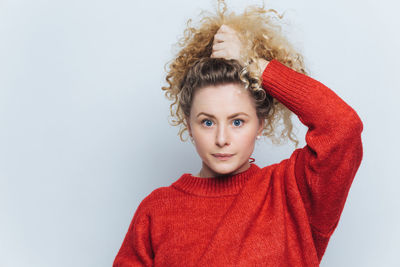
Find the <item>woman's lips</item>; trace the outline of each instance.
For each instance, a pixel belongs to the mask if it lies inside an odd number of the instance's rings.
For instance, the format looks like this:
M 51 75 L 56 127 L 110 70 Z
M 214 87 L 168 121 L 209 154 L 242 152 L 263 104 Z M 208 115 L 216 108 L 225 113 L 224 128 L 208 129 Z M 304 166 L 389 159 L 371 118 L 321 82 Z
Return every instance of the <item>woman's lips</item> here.
M 215 154 L 212 154 L 212 155 L 220 160 L 224 160 L 222 161 L 230 159 L 234 154 L 224 154 L 219 153 Z

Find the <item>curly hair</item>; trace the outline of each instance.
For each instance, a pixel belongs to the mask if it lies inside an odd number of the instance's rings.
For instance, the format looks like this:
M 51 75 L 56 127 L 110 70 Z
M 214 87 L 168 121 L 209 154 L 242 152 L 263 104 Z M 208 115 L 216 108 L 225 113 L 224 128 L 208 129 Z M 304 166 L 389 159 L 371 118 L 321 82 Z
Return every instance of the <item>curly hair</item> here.
M 263 90 L 248 90 L 249 87 L 257 82 L 243 66 L 236 59 L 210 58 L 206 57 L 198 60 L 188 71 L 184 77 L 179 87 L 181 88 L 179 95 L 179 104 L 185 117 L 190 118 L 190 112 L 196 90 L 212 85 L 215 86 L 226 84 L 237 84 L 243 87 L 250 95 L 254 101 L 257 117 L 261 121 L 268 116 L 272 106 L 273 98 Z
M 218 0 L 218 7 L 215 14 L 203 10 L 200 14 L 201 18 L 197 26 L 191 26 L 192 18 L 187 21 L 187 27 L 184 31 L 184 35 L 177 43 L 180 49 L 176 56 L 165 65 L 167 86 L 162 87 L 168 100 L 174 101 L 170 104 L 171 125 L 180 127 L 179 134 L 181 141 L 187 141 L 183 138 L 183 134 L 187 129 L 187 123 L 185 118 L 190 112 L 190 102 L 191 96 L 186 94 L 194 91 L 182 91 L 185 78 L 192 67 L 203 58 L 209 58 L 212 53 L 213 39 L 220 26 L 224 24 L 234 29 L 243 45 L 239 62 L 242 66 L 241 75 L 241 80 L 246 84 L 257 104 L 256 108 L 257 112 L 265 121 L 262 135 L 268 137 L 275 144 L 280 144 L 288 139 L 295 143 L 295 147 L 298 147 L 299 142 L 293 132 L 292 113 L 287 107 L 267 94 L 261 86 L 260 69 L 252 70 L 248 67 L 250 62 L 255 62 L 259 57 L 269 61 L 275 59 L 293 70 L 307 75 L 304 65 L 303 56 L 294 49 L 287 39 L 283 36 L 281 26 L 274 19 L 282 20 L 283 16 L 273 9 L 266 10 L 264 7 L 248 6 L 243 13 L 238 15 L 233 12 L 228 13 L 224 0 Z M 281 131 L 276 129 L 281 126 Z

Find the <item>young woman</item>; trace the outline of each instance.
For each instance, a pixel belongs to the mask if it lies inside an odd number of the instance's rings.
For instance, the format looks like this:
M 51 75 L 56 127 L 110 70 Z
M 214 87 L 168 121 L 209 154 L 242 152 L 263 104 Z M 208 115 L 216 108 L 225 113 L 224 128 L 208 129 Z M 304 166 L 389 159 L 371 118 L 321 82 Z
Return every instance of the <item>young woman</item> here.
M 241 15 L 225 14 L 226 10 L 202 20 L 203 24 L 197 29 L 189 26 L 181 43 L 183 48 L 171 64 L 167 80 L 169 87 L 163 88 L 174 102 L 171 106 L 171 114 L 177 118 L 174 123 L 182 126 L 180 135 L 187 130 L 203 163 L 198 174 L 185 173 L 169 186 L 156 189 L 141 202 L 134 215 L 122 245 L 112 266 L 318 266 L 325 251 L 329 240 L 337 226 L 351 185 L 362 159 L 362 147 L 361 136 L 363 125 L 356 112 L 328 87 L 306 75 L 300 55 L 293 52 L 291 47 L 273 26 L 273 22 L 268 16 L 273 10 L 249 8 Z M 260 167 L 250 158 L 256 141 L 263 135 L 276 142 L 288 138 L 294 142 L 290 113 L 296 114 L 301 122 L 308 127 L 306 138 L 307 145 L 294 151 L 289 158 L 270 166 Z M 281 120 L 284 128 L 277 138 L 277 127 Z

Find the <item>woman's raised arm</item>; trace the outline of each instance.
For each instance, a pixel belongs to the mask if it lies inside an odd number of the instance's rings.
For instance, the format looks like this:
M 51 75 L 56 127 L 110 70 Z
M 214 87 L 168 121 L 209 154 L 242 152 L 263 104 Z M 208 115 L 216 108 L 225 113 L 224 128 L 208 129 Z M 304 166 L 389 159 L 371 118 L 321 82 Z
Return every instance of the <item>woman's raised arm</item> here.
M 304 74 L 295 71 L 276 60 L 267 61 L 262 58 L 253 64 L 261 70 L 262 86 L 266 91 L 298 116 L 299 120 L 308 128 L 306 135 L 306 146 L 295 150 L 289 159 L 281 162 L 286 174 L 284 184 L 291 193 L 294 185 L 300 193 L 312 231 L 319 258 L 324 252 L 329 239 L 337 225 L 341 214 L 351 185 L 362 159 L 363 153 L 361 134 L 364 125 L 356 112 L 333 91 L 320 82 Z M 228 32 L 225 37 L 220 34 L 220 38 L 225 38 L 225 45 L 219 49 L 215 49 L 214 56 L 232 56 L 237 55 L 237 39 L 228 36 L 236 33 L 228 27 L 221 27 L 221 32 Z

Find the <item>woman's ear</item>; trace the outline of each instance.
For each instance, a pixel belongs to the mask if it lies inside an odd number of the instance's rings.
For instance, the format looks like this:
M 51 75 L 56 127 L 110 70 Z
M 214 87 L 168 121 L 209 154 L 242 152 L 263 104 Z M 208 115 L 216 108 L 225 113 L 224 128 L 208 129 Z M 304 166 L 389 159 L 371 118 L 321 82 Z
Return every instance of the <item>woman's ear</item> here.
M 263 119 L 259 119 L 259 127 L 257 131 L 257 136 L 261 136 L 264 128 L 265 122 L 265 120 Z

